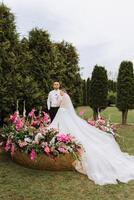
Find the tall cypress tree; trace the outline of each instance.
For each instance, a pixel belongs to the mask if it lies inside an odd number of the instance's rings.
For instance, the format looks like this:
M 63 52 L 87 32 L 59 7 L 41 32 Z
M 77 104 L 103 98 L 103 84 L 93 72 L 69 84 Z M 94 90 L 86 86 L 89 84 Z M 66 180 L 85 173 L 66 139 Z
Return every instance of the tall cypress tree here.
M 16 87 L 17 83 L 17 78 L 16 74 L 18 58 L 18 46 L 19 42 L 18 35 L 16 31 L 15 18 L 8 7 L 6 7 L 3 3 L 1 4 L 0 5 L 0 114 L 2 118 L 11 112 L 11 110 L 15 108 L 15 104 L 17 97 L 17 89 Z
M 78 64 L 79 58 L 76 49 L 72 44 L 62 41 L 61 43 L 57 43 L 58 48 L 63 58 L 63 65 L 64 71 L 62 75 L 62 84 L 67 90 L 71 96 L 73 101 L 74 105 L 77 106 L 82 104 L 82 80 L 80 74 L 80 69 Z
M 40 87 L 39 86 L 38 81 L 34 78 L 36 77 L 32 76 L 31 69 L 32 56 L 31 52 L 29 48 L 29 41 L 25 38 L 23 38 L 20 42 L 19 46 L 18 55 L 18 66 L 17 70 L 18 78 L 18 86 L 17 91 L 18 89 L 18 95 L 20 102 L 20 110 L 22 110 L 23 105 L 21 102 L 23 102 L 25 99 L 26 105 L 26 107 L 27 111 L 31 110 L 31 109 L 33 106 L 37 108 L 38 107 L 42 106 L 44 103 L 44 96 L 42 95 L 43 93 Z
M 87 105 L 89 105 L 90 101 L 90 81 L 91 83 L 90 78 L 88 78 L 87 81 Z
M 122 112 L 122 124 L 126 124 L 127 122 L 127 118 L 128 110 L 133 108 L 134 102 L 134 96 L 133 98 L 134 90 L 134 82 L 133 67 L 133 63 L 129 61 L 124 61 L 120 64 L 119 73 L 118 71 L 117 86 L 117 104 L 116 104 L 118 109 Z
M 108 80 L 108 90 L 111 91 L 116 92 L 117 87 L 117 83 L 113 80 Z
M 64 64 L 64 59 L 61 53 L 59 48 L 58 47 L 57 43 L 53 43 L 52 46 L 52 53 L 51 60 L 52 66 L 50 72 L 50 76 L 51 84 L 55 81 L 57 80 L 58 81 L 61 83 L 64 81 L 64 76 L 66 69 L 65 65 Z
M 104 67 L 98 66 L 96 65 L 92 73 L 90 88 L 90 105 L 93 110 L 93 115 L 95 120 L 96 120 L 98 115 L 98 111 L 102 111 L 101 110 L 106 108 L 107 107 L 107 103 L 108 87 L 108 83 L 107 72 Z
M 29 42 L 29 49 L 31 53 L 32 56 L 30 68 L 30 74 L 38 84 L 39 87 L 42 92 L 42 99 L 43 97 L 45 101 L 46 100 L 48 92 L 49 92 L 51 83 L 50 73 L 53 68 L 53 56 L 52 47 L 53 45 L 50 39 L 50 36 L 47 31 L 40 29 L 35 28 L 30 31 L 28 40 Z
M 85 80 L 83 80 L 83 90 L 82 88 L 83 92 L 83 105 L 86 106 L 87 104 L 87 81 Z

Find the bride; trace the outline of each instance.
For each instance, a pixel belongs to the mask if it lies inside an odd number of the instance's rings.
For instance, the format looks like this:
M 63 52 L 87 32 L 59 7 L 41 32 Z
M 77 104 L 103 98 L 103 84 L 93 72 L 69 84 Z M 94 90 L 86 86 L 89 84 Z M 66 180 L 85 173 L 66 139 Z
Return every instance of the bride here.
M 130 180 L 134 179 L 134 157 L 122 152 L 119 146 L 116 142 L 113 136 L 95 128 L 95 127 L 91 126 L 84 120 L 77 116 L 74 109 L 73 105 L 69 96 L 64 90 L 60 90 L 60 107 L 54 119 L 49 127 L 58 128 L 60 132 L 68 133 L 74 136 L 82 145 L 85 151 L 82 153 L 80 161 L 76 160 L 73 164 L 76 170 L 86 175 L 97 184 L 101 185 L 110 184 L 117 184 L 118 181 L 126 183 Z

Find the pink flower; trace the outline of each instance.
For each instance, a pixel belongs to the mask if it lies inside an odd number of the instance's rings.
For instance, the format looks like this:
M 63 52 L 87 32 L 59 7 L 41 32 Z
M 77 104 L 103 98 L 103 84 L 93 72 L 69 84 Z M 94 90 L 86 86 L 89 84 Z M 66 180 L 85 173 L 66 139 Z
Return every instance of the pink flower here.
M 61 142 L 67 142 L 71 141 L 72 138 L 68 135 L 62 134 L 58 134 L 57 136 L 57 140 Z
M 36 155 L 36 153 L 34 149 L 33 148 L 30 154 L 30 159 L 33 160 L 35 159 Z
M 16 111 L 13 115 L 10 115 L 10 120 L 12 123 L 16 123 L 17 122 L 18 114 Z
M 78 151 L 79 155 L 82 155 L 83 153 L 83 149 L 81 148 L 77 148 L 77 153 Z
M 50 148 L 47 146 L 44 147 L 44 152 L 48 154 L 50 153 Z
M 17 131 L 19 131 L 23 128 L 24 122 L 24 121 L 25 120 L 21 119 L 16 122 L 16 126 L 15 126 Z
M 18 143 L 21 148 L 22 148 L 26 146 L 27 146 L 28 143 L 25 141 L 23 141 L 19 140 Z
M 45 113 L 47 112 L 42 111 L 42 112 L 44 116 L 49 114 Z
M 44 116 L 43 119 L 44 122 L 47 123 L 49 122 L 49 116 Z
M 32 122 L 32 126 L 34 126 L 34 127 L 40 124 L 39 123 L 39 122 L 40 121 L 36 120 Z
M 95 126 L 95 121 L 91 120 L 88 120 L 88 122 L 91 126 Z
M 43 111 L 42 112 L 44 116 L 43 117 L 43 121 L 46 123 L 50 122 L 49 121 L 49 115 Z
M 5 148 L 5 151 L 8 152 L 11 148 L 11 141 L 9 140 L 7 140 Z
M 101 119 L 97 120 L 98 123 L 102 125 L 105 125 L 106 123 L 106 121 L 104 119 Z
M 85 112 L 84 110 L 81 110 L 79 113 L 80 116 L 83 116 Z
M 15 148 L 13 144 L 12 143 L 11 150 L 11 154 L 12 156 L 15 152 Z
M 34 117 L 35 109 L 34 107 L 31 111 L 31 113 L 30 111 L 28 115 L 31 117 Z
M 5 149 L 5 150 L 7 153 L 10 149 L 11 148 L 9 144 L 6 144 Z
M 59 152 L 64 153 L 68 153 L 68 152 L 64 147 L 60 147 L 58 148 Z
M 99 129 L 105 132 L 107 131 L 107 128 L 103 126 L 100 126 Z

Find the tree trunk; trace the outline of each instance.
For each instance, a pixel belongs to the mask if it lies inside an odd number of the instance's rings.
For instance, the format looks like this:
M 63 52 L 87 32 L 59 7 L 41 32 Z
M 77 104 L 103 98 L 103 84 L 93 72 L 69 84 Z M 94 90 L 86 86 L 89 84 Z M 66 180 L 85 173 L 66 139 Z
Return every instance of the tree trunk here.
M 95 110 L 93 110 L 93 119 L 96 121 L 98 118 L 98 112 Z
M 127 124 L 127 121 L 128 109 L 124 111 L 122 111 L 122 124 L 125 125 Z
M 126 110 L 125 113 L 125 124 L 127 124 L 127 122 L 128 110 Z

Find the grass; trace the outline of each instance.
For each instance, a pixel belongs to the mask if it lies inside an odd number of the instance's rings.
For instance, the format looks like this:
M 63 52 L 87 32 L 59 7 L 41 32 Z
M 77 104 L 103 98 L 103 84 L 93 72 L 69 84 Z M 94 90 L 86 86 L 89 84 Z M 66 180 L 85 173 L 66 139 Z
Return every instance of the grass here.
M 116 107 L 108 107 L 108 108 L 101 112 L 101 115 L 108 119 L 110 116 L 110 120 L 115 123 L 121 123 L 121 111 L 120 113 Z M 77 108 L 77 112 L 78 114 L 80 110 L 85 110 L 84 118 L 86 119 L 91 118 L 92 118 L 92 109 L 89 107 L 79 107 Z M 134 110 L 129 110 L 128 115 L 128 122 L 129 124 L 134 123 Z
M 29 169 L 18 165 L 12 161 L 9 155 L 2 153 L 0 156 L 0 200 L 134 200 L 134 181 L 131 181 L 127 184 L 120 183 L 117 185 L 112 185 L 100 186 L 96 185 L 85 176 L 74 171 L 70 172 L 61 172 L 41 171 Z M 123 151 L 126 151 L 131 154 L 134 154 L 134 147 L 133 143 L 134 139 L 134 126 L 130 125 L 125 126 L 119 126 L 118 132 L 124 139 L 118 137 L 118 141 Z M 113 114 L 113 122 L 114 120 L 114 110 L 115 112 L 115 121 L 119 123 L 119 115 L 115 109 L 115 107 L 113 112 L 113 110 L 108 108 L 109 109 L 105 111 L 106 117 L 110 110 Z M 133 122 L 131 118 L 131 113 L 129 113 L 129 122 Z M 87 108 L 90 115 L 90 108 Z

